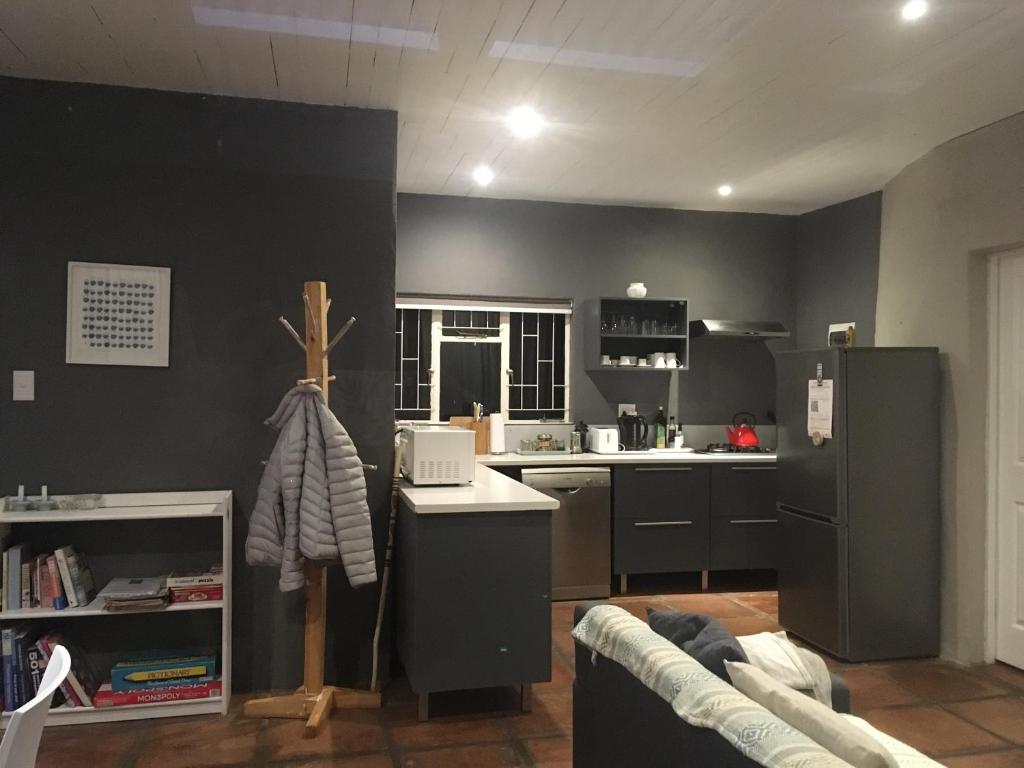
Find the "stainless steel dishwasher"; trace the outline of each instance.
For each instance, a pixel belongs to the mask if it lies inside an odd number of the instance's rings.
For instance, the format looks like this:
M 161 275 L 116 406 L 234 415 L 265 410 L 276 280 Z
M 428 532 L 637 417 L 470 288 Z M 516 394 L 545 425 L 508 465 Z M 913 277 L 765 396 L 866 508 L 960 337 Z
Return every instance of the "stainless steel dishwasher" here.
M 609 468 L 591 467 L 522 469 L 522 480 L 524 484 L 558 500 L 560 506 L 552 512 L 552 600 L 603 598 L 610 596 L 611 566 L 611 476 Z

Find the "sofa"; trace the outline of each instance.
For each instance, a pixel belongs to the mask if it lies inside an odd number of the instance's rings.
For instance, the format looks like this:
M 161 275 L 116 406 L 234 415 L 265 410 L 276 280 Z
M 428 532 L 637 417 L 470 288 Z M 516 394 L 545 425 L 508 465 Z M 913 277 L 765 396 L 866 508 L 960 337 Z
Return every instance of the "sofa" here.
M 716 731 L 692 726 L 681 720 L 669 704 L 617 663 L 600 655 L 592 662 L 593 652 L 577 642 L 575 648 L 575 679 L 573 687 L 573 768 L 620 768 L 627 765 L 648 768 L 759 768 L 758 764 L 741 754 Z M 850 712 L 849 688 L 841 678 L 832 674 L 833 708 L 839 712 Z M 578 623 L 596 602 L 581 602 L 575 606 L 574 625 Z

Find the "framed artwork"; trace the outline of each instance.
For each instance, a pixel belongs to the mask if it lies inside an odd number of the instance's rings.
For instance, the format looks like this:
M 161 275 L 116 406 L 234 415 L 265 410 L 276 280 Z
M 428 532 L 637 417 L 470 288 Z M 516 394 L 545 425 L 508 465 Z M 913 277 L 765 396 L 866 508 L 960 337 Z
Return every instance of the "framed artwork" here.
M 170 268 L 78 262 L 68 262 L 67 290 L 66 363 L 74 364 L 117 365 L 165 367 L 169 365 L 170 303 Z

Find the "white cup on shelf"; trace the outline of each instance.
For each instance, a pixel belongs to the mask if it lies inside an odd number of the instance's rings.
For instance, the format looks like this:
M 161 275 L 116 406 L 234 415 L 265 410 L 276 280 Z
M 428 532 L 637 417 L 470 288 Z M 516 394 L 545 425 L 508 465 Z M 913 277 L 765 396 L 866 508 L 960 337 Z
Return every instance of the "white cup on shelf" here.
M 666 354 L 662 352 L 658 352 L 653 355 L 655 368 L 665 368 L 667 364 L 666 361 Z
M 671 368 L 677 368 L 678 364 L 677 353 L 667 353 L 665 356 L 666 367 Z

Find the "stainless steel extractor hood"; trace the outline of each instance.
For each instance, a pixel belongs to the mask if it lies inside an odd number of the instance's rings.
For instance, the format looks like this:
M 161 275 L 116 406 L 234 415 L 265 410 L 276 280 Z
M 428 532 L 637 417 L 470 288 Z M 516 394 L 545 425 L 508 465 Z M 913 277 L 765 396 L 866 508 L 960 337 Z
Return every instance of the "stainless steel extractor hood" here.
M 790 332 L 779 322 L 775 321 L 716 320 L 709 319 L 702 319 L 689 322 L 689 337 L 711 336 L 716 337 L 728 337 L 756 339 L 761 338 L 781 338 L 790 336 Z

